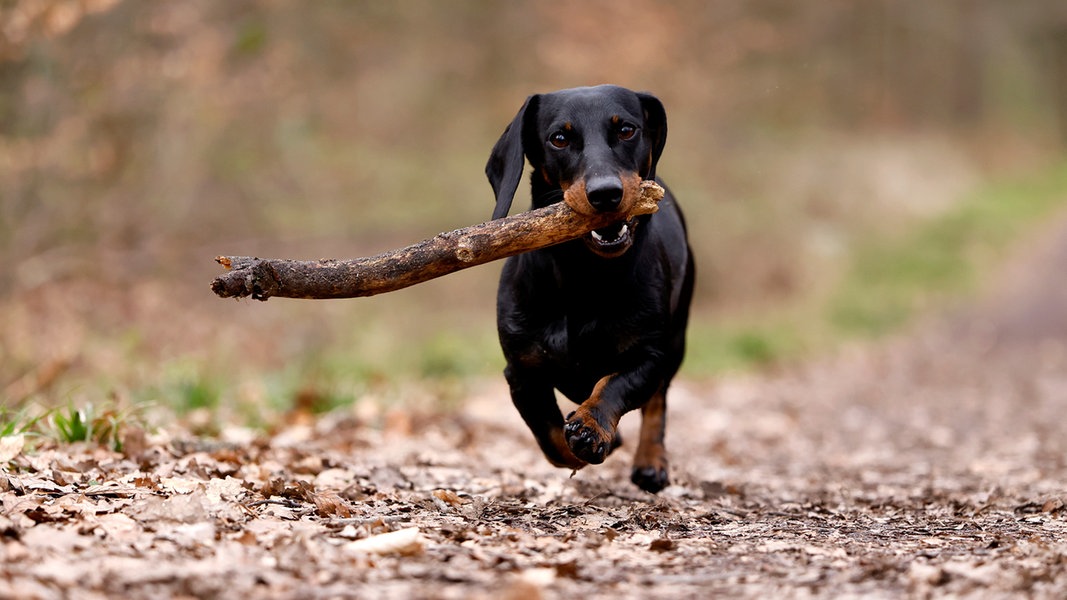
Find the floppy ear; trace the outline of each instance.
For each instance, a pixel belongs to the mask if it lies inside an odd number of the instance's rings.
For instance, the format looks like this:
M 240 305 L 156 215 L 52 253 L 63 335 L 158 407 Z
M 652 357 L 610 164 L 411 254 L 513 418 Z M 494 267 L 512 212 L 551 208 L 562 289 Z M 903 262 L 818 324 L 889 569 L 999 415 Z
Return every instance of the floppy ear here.
M 656 166 L 664 148 L 667 134 L 667 123 L 665 110 L 660 100 L 651 94 L 643 93 L 637 93 L 638 97 L 642 106 L 645 121 L 644 126 L 644 131 L 650 144 L 650 155 L 648 161 L 648 171 L 643 178 L 654 181 Z
M 513 198 L 523 174 L 525 164 L 524 139 L 525 124 L 529 117 L 536 115 L 539 98 L 536 94 L 527 98 L 522 107 L 492 149 L 486 168 L 486 174 L 494 191 L 496 203 L 492 218 L 497 219 L 507 216 L 511 206 Z

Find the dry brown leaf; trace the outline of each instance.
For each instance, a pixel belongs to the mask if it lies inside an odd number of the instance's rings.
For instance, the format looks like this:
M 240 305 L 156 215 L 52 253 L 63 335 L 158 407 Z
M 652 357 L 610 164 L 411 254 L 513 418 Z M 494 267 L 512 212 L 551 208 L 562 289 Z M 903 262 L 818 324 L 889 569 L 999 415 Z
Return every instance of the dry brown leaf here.
M 122 449 L 123 454 L 127 457 L 135 460 L 144 455 L 149 446 L 146 433 L 144 429 L 140 427 L 130 425 L 123 428 L 121 435 Z
M 501 600 L 540 600 L 544 597 L 542 593 L 541 588 L 538 584 L 527 581 L 524 579 L 519 579 L 514 581 L 507 587 L 501 590 L 500 596 Z
M 254 534 L 246 529 L 236 536 L 231 539 L 245 546 L 256 546 L 260 542 Z
M 323 471 L 324 467 L 324 462 L 321 456 L 311 455 L 303 458 L 291 465 L 291 470 L 296 473 L 305 474 L 316 475 Z
M 264 498 L 269 498 L 273 496 L 281 496 L 285 489 L 285 483 L 283 479 L 279 478 L 271 478 L 262 485 L 259 492 Z
M 432 492 L 432 495 L 438 499 L 450 505 L 457 506 L 465 504 L 469 502 L 469 500 L 463 499 L 453 491 L 444 489 L 437 489 Z
M 128 483 L 140 488 L 144 488 L 151 491 L 158 491 L 160 488 L 159 478 L 153 475 L 139 475 L 128 479 Z
M 325 517 L 334 516 L 345 518 L 351 517 L 352 513 L 345 501 L 336 492 L 328 491 L 322 492 L 315 492 L 311 494 L 311 499 L 315 506 L 317 515 Z
M 652 541 L 649 546 L 649 549 L 658 552 L 666 552 L 674 550 L 676 545 L 674 541 L 666 538 L 659 538 Z

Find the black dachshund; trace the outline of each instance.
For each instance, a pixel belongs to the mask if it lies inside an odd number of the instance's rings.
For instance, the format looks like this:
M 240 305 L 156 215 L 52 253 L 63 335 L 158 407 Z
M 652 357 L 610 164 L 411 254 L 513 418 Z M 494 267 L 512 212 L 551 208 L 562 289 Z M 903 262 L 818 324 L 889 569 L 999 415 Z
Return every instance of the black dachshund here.
M 657 97 L 606 84 L 530 96 L 492 150 L 486 171 L 496 196 L 495 219 L 507 215 L 528 159 L 533 168 L 531 176 L 533 208 L 564 201 L 580 213 L 609 212 L 621 215 L 618 223 L 592 232 L 581 239 L 509 258 L 503 268 L 498 294 L 498 327 L 512 399 L 551 464 L 572 469 L 600 463 L 622 442 L 616 428 L 623 414 L 641 407 L 642 423 L 631 479 L 639 487 L 655 494 L 670 483 L 664 442 L 667 388 L 683 360 L 686 328 L 695 272 L 682 214 L 669 190 L 655 214 L 624 219 L 638 196 L 641 180 L 653 180 L 668 130 L 664 108 Z M 555 388 L 580 406 L 565 419 L 556 403 Z

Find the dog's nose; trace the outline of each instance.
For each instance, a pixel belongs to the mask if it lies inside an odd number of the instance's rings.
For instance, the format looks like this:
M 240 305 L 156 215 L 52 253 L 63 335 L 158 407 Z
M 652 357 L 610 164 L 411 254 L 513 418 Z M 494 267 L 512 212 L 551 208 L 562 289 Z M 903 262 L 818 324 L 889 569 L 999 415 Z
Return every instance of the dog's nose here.
M 623 188 L 621 180 L 617 176 L 609 175 L 605 176 L 595 176 L 586 182 L 586 192 L 588 200 L 591 206 L 598 211 L 612 211 L 617 209 L 621 202 L 623 194 Z

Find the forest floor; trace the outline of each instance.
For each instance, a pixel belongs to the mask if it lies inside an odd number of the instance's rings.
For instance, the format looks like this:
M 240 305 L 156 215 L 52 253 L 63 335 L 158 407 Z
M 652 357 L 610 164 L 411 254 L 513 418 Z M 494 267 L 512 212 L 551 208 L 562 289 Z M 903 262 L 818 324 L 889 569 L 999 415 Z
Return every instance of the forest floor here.
M 894 339 L 847 349 L 834 356 L 766 372 L 707 381 L 679 380 L 669 394 L 668 448 L 672 458 L 672 486 L 653 497 L 628 483 L 630 444 L 599 465 L 572 474 L 547 465 L 509 403 L 502 381 L 486 381 L 459 406 L 446 411 L 358 408 L 294 422 L 269 437 L 234 429 L 211 441 L 175 429 L 127 439 L 124 454 L 85 445 L 45 445 L 26 452 L 11 437 L 0 439 L 0 597 L 35 598 L 534 598 L 741 597 L 1066 597 L 1067 580 L 1067 224 L 1062 224 L 1014 261 L 979 300 L 923 323 Z M 636 415 L 623 420 L 623 435 L 635 440 Z

